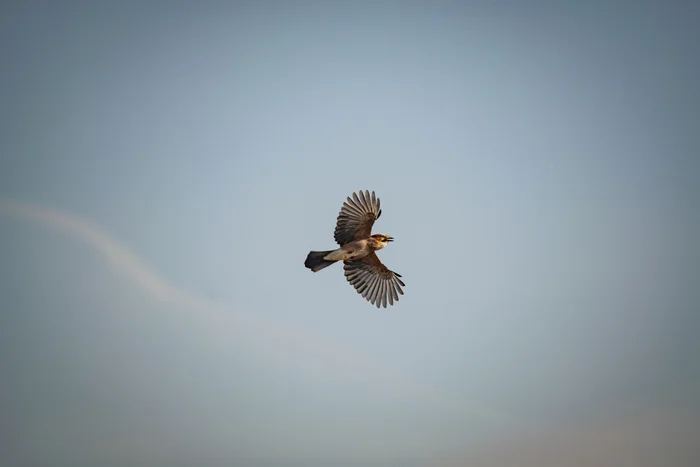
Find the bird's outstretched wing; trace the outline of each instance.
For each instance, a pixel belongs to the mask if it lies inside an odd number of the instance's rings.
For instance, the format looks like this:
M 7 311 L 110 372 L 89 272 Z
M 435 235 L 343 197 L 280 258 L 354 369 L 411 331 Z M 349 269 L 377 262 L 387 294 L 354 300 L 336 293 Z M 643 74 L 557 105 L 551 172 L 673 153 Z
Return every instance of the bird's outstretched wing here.
M 399 294 L 404 295 L 401 286 L 406 286 L 401 280 L 400 275 L 390 270 L 385 266 L 381 262 L 374 252 L 360 260 L 344 262 L 344 269 L 346 278 L 355 288 L 359 294 L 378 307 L 382 306 L 387 307 L 387 300 L 390 305 L 399 300 Z
M 370 194 L 368 190 L 364 192 L 360 191 L 359 195 L 353 192 L 352 198 L 348 197 L 344 203 L 338 216 L 334 236 L 337 243 L 342 246 L 352 241 L 363 239 L 370 237 L 373 224 L 381 215 L 380 202 L 376 197 L 374 191 Z

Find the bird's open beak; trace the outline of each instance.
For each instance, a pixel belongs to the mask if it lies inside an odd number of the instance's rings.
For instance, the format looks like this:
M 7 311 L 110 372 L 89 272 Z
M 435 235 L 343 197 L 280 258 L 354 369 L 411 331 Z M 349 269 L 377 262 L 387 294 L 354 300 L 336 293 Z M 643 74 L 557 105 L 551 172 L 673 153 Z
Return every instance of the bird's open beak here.
M 388 237 L 387 240 L 389 242 L 393 241 L 395 239 L 392 237 Z

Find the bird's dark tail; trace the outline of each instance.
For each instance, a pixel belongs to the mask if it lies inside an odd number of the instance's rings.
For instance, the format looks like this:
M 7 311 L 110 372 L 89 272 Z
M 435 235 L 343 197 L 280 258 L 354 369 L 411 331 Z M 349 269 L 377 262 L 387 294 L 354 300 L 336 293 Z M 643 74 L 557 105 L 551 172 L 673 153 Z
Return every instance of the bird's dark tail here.
M 312 251 L 308 254 L 304 264 L 306 268 L 310 268 L 313 272 L 317 272 L 329 266 L 336 261 L 332 261 L 323 259 L 323 258 L 334 250 L 330 250 L 328 251 Z

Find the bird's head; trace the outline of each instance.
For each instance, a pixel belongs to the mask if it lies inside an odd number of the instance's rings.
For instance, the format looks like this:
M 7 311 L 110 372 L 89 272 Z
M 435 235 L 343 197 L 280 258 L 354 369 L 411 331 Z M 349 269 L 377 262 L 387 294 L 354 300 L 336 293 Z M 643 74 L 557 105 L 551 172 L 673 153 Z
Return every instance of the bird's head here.
M 383 234 L 376 234 L 371 237 L 378 241 L 381 248 L 382 248 L 388 244 L 388 242 L 394 241 L 393 237 Z

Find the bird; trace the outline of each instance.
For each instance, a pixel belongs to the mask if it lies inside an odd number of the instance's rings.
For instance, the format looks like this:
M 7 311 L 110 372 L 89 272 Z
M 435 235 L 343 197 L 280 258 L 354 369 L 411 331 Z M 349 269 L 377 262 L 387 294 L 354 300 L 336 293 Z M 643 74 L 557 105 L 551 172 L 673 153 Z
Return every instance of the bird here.
M 361 296 L 378 308 L 393 304 L 399 300 L 399 295 L 404 295 L 402 288 L 406 285 L 401 279 L 401 275 L 387 268 L 379 259 L 376 253 L 395 239 L 385 234 L 371 234 L 373 224 L 381 216 L 380 201 L 373 191 L 366 190 L 352 193 L 343 204 L 338 216 L 333 237 L 340 247 L 334 250 L 322 251 L 310 251 L 307 256 L 304 265 L 313 272 L 317 272 L 339 261 L 343 262 L 344 274 L 347 280 Z

